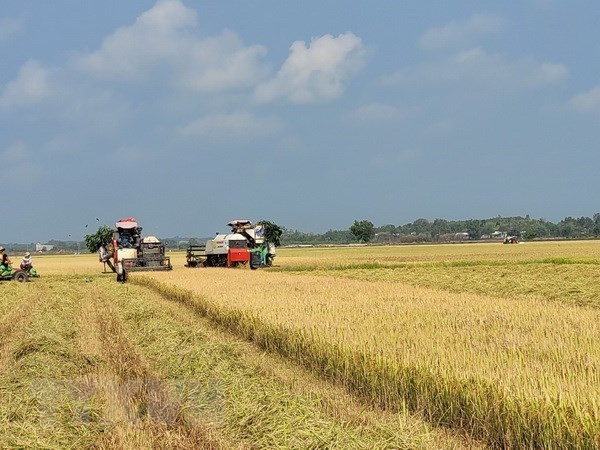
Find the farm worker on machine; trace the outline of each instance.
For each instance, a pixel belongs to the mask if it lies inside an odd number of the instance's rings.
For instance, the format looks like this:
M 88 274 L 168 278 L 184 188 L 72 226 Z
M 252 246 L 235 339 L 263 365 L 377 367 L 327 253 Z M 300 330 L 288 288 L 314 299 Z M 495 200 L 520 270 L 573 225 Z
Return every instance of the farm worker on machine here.
M 261 265 L 263 266 L 267 266 L 267 256 L 269 255 L 270 251 L 268 244 L 269 243 L 263 242 L 264 243 L 260 244 L 256 247 L 250 249 L 251 254 L 252 253 L 256 253 L 260 254 Z
M 21 270 L 27 272 L 30 276 L 34 276 L 38 274 L 35 268 L 33 268 L 32 262 L 32 258 L 30 252 L 27 252 L 22 259 L 20 266 Z
M 12 263 L 8 256 L 5 252 L 5 248 L 1 246 L 0 247 L 1 262 L 0 265 L 0 276 L 9 275 L 13 274 L 12 273 L 12 269 L 11 265 Z

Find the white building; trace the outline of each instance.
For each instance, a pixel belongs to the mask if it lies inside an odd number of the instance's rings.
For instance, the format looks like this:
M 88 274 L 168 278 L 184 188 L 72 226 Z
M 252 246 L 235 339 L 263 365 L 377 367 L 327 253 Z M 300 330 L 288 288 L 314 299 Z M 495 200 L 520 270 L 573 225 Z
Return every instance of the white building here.
M 37 252 L 44 252 L 50 251 L 55 247 L 52 245 L 38 243 L 36 243 L 35 250 Z

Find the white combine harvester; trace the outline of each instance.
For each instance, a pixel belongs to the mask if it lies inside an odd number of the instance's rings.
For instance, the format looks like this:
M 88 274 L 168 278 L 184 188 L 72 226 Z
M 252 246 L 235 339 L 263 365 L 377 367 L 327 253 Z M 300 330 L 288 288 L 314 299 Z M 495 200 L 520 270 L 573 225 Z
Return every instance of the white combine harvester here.
M 253 226 L 250 220 L 233 220 L 227 224 L 232 228 L 230 233 L 217 234 L 213 239 L 207 241 L 205 246 L 189 246 L 187 252 L 187 267 L 209 266 L 214 267 L 235 267 L 248 264 L 251 269 L 271 266 L 276 255 L 275 246 L 264 239 L 264 229 L 262 225 Z
M 170 258 L 165 256 L 165 246 L 156 237 L 152 236 L 142 238 L 141 235 L 142 228 L 138 226 L 137 220 L 130 218 L 126 218 L 118 221 L 114 232 L 112 245 L 115 270 L 117 274 L 117 281 L 124 282 L 127 280 L 127 273 L 137 271 L 157 271 L 172 270 Z

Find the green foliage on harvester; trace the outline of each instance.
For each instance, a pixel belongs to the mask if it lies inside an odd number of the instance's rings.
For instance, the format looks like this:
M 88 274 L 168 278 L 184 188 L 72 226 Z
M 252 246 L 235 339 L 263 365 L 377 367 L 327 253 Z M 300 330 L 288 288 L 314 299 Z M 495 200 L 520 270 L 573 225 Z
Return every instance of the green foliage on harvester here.
M 101 245 L 107 245 L 111 242 L 113 234 L 113 230 L 109 227 L 105 225 L 98 228 L 96 233 L 84 236 L 84 238 L 87 249 L 92 253 L 97 252 Z
M 265 220 L 261 220 L 256 224 L 264 226 L 264 236 L 266 241 L 272 243 L 276 246 L 280 246 L 280 240 L 281 236 L 284 231 L 284 228 L 272 222 Z

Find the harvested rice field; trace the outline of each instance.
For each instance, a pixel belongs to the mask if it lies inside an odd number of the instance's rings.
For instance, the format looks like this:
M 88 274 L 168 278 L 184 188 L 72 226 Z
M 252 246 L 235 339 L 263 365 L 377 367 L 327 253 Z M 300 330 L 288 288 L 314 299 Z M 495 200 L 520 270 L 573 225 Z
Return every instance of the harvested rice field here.
M 273 268 L 253 271 L 246 268 L 184 268 L 184 254 L 172 253 L 173 271 L 133 273 L 126 284 L 117 283 L 113 274 L 104 274 L 95 256 L 38 257 L 34 262 L 42 277 L 25 284 L 0 283 L 0 448 L 420 448 L 600 448 L 600 241 L 529 243 L 521 245 L 477 244 L 280 249 Z

